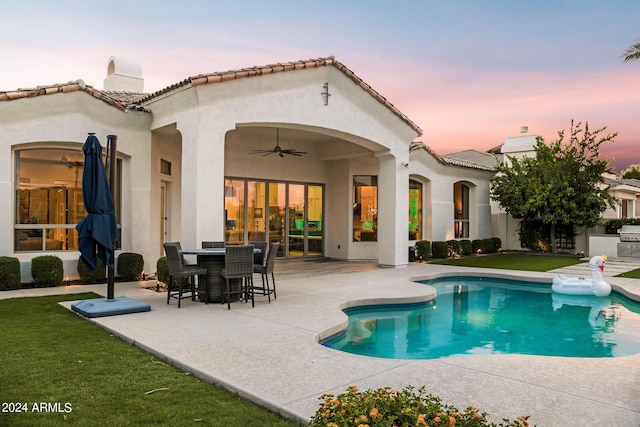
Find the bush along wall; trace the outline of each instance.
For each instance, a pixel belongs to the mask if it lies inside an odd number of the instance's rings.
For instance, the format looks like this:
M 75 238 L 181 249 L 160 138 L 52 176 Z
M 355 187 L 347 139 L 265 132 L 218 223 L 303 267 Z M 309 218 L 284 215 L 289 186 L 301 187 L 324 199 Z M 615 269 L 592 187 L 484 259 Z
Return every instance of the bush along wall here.
M 417 241 L 415 245 L 416 249 L 416 254 L 419 260 L 420 259 L 427 259 L 431 257 L 432 248 L 431 247 L 431 242 L 427 240 L 420 240 L 422 241 Z
M 158 282 L 165 283 L 163 284 L 168 284 L 169 277 L 168 262 L 167 257 L 163 256 L 157 260 L 156 267 L 156 274 Z
M 448 247 L 449 253 L 453 254 L 457 254 L 460 255 L 461 253 L 461 246 L 459 241 L 457 240 L 453 240 L 453 239 L 447 241 L 447 245 Z
M 137 281 L 141 279 L 144 266 L 144 260 L 142 255 L 136 253 L 124 252 L 119 255 L 117 259 L 117 265 L 118 273 L 123 281 Z
M 434 241 L 432 244 L 432 255 L 434 258 L 443 259 L 448 258 L 449 247 L 446 241 Z
M 471 240 L 460 240 L 460 255 L 465 256 L 471 255 L 473 253 L 472 248 L 472 244 Z
M 102 283 L 106 281 L 106 268 L 103 262 L 100 258 L 97 258 L 97 265 L 96 269 L 91 269 L 89 265 L 80 257 L 78 261 L 77 268 L 79 274 L 80 280 L 83 283 L 91 284 Z
M 62 260 L 58 257 L 53 255 L 45 255 L 36 257 L 31 260 L 31 274 L 37 287 L 55 287 L 63 284 L 64 269 Z
M 21 285 L 20 263 L 18 258 L 2 256 L 0 258 L 0 290 L 4 290 L 19 289 Z

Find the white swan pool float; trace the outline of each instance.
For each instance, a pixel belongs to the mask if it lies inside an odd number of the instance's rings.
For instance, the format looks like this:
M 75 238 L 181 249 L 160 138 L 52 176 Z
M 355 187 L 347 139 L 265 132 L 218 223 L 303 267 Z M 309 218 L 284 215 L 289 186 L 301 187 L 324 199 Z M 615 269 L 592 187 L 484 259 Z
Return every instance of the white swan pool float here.
M 577 295 L 584 295 L 607 296 L 611 293 L 611 285 L 604 281 L 601 273 L 604 269 L 604 265 L 606 260 L 606 256 L 593 256 L 588 265 L 592 275 L 591 279 L 576 277 L 569 277 L 559 274 L 553 277 L 552 286 L 552 291 L 560 294 Z

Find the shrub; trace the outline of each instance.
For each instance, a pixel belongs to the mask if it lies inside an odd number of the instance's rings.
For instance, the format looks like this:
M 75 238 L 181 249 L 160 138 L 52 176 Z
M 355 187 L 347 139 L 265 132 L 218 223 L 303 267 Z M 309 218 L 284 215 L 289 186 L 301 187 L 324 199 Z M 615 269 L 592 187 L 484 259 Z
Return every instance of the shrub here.
M 461 250 L 460 243 L 458 240 L 453 240 L 453 239 L 447 241 L 448 250 L 456 254 L 460 254 Z
M 159 258 L 156 264 L 156 274 L 158 282 L 165 283 L 163 284 L 168 284 L 169 276 L 168 264 L 167 257 L 163 256 L 163 257 Z
M 89 284 L 92 284 L 104 282 L 106 279 L 106 268 L 103 262 L 100 258 L 96 258 L 97 260 L 97 265 L 96 269 L 91 269 L 89 265 L 80 257 L 78 261 L 77 268 L 80 278 L 81 282 Z
M 484 248 L 483 241 L 480 239 L 474 239 L 476 240 L 472 240 L 472 252 L 474 253 L 478 253 L 479 250 L 483 252 L 484 252 Z
M 18 258 L 2 256 L 0 258 L 0 290 L 20 289 L 21 284 L 20 263 Z
M 127 281 L 137 281 L 141 279 L 142 274 L 144 267 L 144 260 L 142 255 L 135 253 L 126 252 L 120 254 L 117 259 L 117 264 L 118 272 L 122 280 Z
M 493 240 L 490 238 L 484 238 L 486 239 L 482 239 L 482 244 L 483 252 L 488 253 L 494 253 Z
M 44 255 L 36 257 L 31 260 L 31 274 L 36 285 L 42 287 L 53 287 L 62 285 L 64 277 L 63 261 L 58 257 L 53 255 Z
M 617 234 L 618 230 L 624 225 L 640 225 L 640 218 L 623 218 L 621 219 L 613 219 L 608 221 L 604 224 L 605 230 L 605 234 Z
M 447 242 L 443 241 L 434 241 L 432 244 L 432 256 L 435 258 L 443 259 L 448 257 L 448 246 Z
M 431 242 L 427 240 L 420 240 L 422 241 L 417 241 L 415 245 L 416 247 L 416 254 L 419 259 L 427 259 L 431 257 Z
M 497 237 L 492 237 L 491 239 L 493 250 L 494 253 L 499 251 L 501 248 L 501 239 Z
M 443 404 L 439 397 L 427 394 L 423 386 L 417 390 L 410 386 L 406 387 L 402 390 L 394 390 L 390 387 L 381 388 L 374 390 L 367 390 L 360 392 L 356 386 L 349 386 L 346 392 L 337 396 L 329 393 L 322 394 L 319 398 L 321 402 L 318 409 L 308 423 L 313 427 L 328 427 L 365 425 L 378 426 L 405 426 L 450 425 L 476 427 L 490 426 L 501 427 L 513 426 L 520 427 L 528 426 L 528 416 L 522 416 L 513 421 L 504 418 L 501 424 L 490 423 L 487 419 L 487 413 L 478 411 L 476 407 L 472 406 L 460 411 L 453 406 Z
M 473 253 L 472 250 L 472 244 L 471 240 L 460 240 L 460 254 L 463 255 L 470 255 Z

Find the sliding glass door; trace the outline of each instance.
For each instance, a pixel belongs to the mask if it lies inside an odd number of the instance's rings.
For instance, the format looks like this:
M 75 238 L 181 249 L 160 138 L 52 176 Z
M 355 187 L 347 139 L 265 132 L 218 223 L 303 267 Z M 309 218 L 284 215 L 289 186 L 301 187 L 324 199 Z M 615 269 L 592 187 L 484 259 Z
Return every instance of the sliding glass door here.
M 278 257 L 292 257 L 323 256 L 323 208 L 324 186 L 315 184 L 260 181 L 234 178 L 226 180 L 225 197 L 226 222 L 227 228 L 225 238 L 227 244 L 239 244 L 259 241 L 280 242 Z

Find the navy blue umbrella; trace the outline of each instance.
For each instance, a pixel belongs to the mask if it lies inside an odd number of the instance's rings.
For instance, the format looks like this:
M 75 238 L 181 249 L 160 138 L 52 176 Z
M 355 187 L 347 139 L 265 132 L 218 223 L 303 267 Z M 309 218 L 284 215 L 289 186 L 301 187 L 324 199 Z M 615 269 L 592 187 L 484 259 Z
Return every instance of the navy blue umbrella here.
M 82 182 L 82 191 L 85 208 L 88 214 L 76 227 L 79 234 L 79 249 L 82 257 L 93 270 L 97 267 L 96 254 L 108 266 L 112 260 L 114 250 L 112 245 L 118 238 L 118 232 L 113 199 L 102 158 L 102 147 L 96 136 L 90 133 L 82 149 L 85 154 L 85 161 Z

